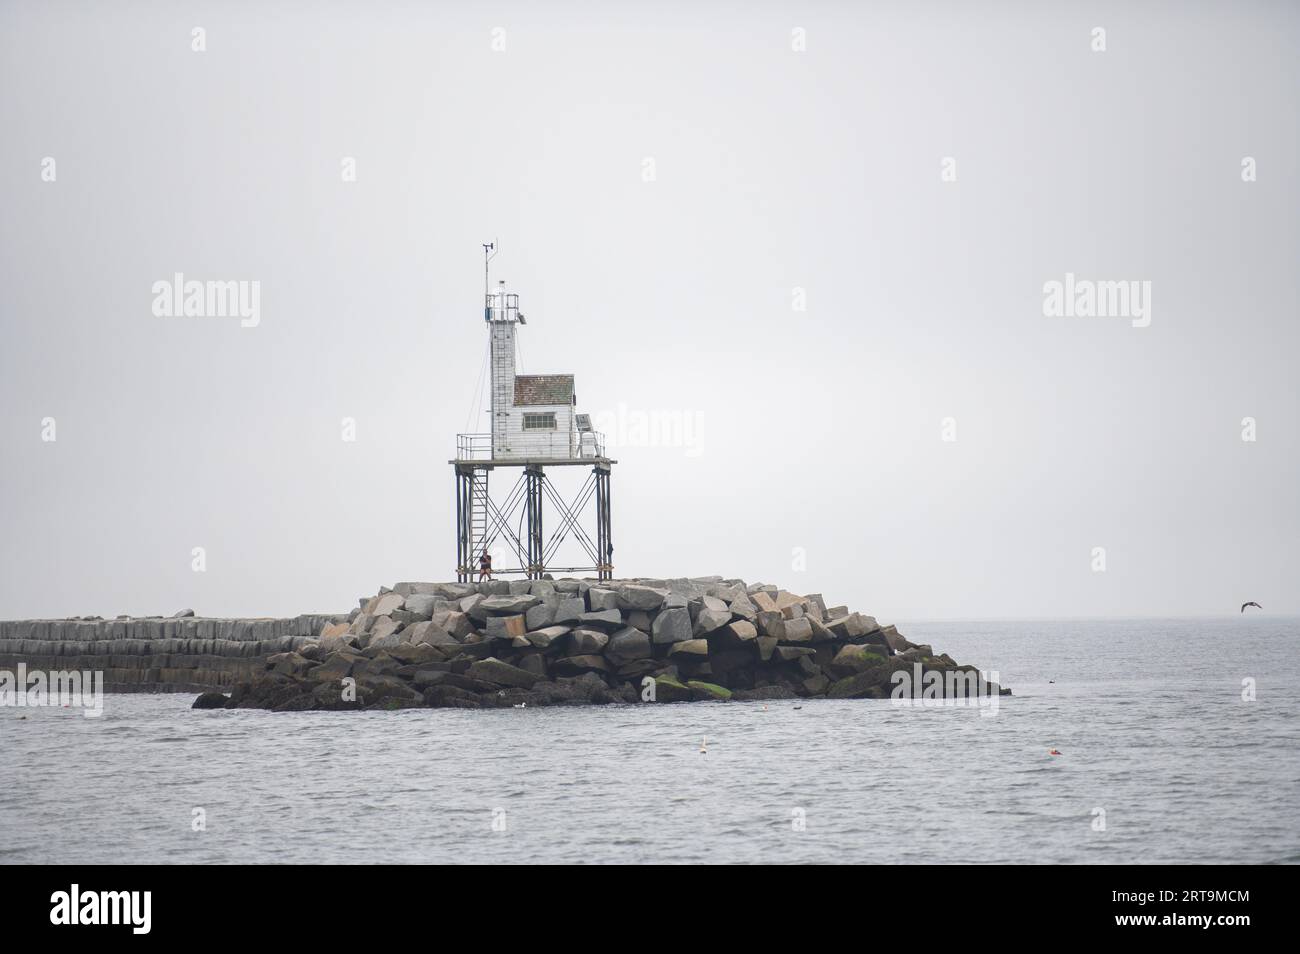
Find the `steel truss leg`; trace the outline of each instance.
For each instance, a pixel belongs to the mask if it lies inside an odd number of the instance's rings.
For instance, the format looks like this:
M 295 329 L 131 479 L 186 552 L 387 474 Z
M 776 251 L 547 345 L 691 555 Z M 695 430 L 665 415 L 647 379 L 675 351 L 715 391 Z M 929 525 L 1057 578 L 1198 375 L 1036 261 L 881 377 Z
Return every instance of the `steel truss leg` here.
M 527 521 L 528 525 L 527 540 L 527 576 L 531 579 L 541 579 L 545 572 L 545 564 L 543 540 L 543 507 L 542 498 L 545 479 L 543 467 L 531 466 L 526 470 L 527 490 Z
M 473 555 L 471 551 L 473 546 L 471 525 L 473 469 L 457 467 L 455 473 L 455 480 L 457 536 L 457 547 L 456 570 L 458 582 L 470 582 L 473 563 Z
M 598 579 L 603 581 L 612 579 L 613 565 L 612 527 L 610 505 L 610 480 L 611 472 L 609 468 L 598 465 L 592 469 L 596 480 L 597 516 L 597 542 L 598 558 L 597 563 Z

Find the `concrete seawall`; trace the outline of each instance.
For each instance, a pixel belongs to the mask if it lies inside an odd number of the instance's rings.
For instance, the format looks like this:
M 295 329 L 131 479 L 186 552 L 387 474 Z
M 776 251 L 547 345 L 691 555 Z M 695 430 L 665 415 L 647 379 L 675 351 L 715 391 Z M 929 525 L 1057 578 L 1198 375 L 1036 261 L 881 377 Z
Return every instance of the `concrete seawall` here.
M 187 617 L 175 618 L 81 619 L 0 621 L 0 670 L 14 671 L 21 662 L 30 670 L 102 670 L 106 690 L 121 692 L 199 692 L 232 687 L 265 671 L 268 656 L 295 650 L 317 636 L 323 626 L 347 619 L 346 614 L 305 614 L 290 618 L 239 619 Z

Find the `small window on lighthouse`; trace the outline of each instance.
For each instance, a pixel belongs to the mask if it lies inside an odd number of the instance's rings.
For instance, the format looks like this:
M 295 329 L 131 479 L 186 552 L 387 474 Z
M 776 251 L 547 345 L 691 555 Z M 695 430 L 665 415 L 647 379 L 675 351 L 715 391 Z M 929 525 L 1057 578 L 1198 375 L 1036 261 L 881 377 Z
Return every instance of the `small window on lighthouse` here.
M 524 413 L 523 418 L 523 430 L 557 430 L 556 417 L 555 412 L 548 412 L 546 413 Z

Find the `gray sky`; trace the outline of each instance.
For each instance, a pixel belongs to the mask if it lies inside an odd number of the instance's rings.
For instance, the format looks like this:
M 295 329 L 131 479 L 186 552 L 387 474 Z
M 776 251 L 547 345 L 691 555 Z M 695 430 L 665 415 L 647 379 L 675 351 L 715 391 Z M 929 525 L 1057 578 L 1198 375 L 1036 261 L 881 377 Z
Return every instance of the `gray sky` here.
M 500 239 L 495 273 L 521 295 L 523 371 L 576 373 L 580 410 L 615 418 L 614 538 L 619 575 L 731 574 L 816 593 L 884 618 L 1222 614 L 1255 599 L 1270 612 L 1300 612 L 1297 137 L 1300 17 L 1294 4 L 803 3 L 291 4 L 0 2 L 0 617 L 163 612 L 264 615 L 345 609 L 383 583 L 453 575 L 452 449 L 470 411 L 484 351 L 481 242 Z M 189 279 L 260 282 L 260 320 L 155 316 L 153 284 L 179 271 Z M 1151 282 L 1149 327 L 1121 318 L 1044 316 L 1044 284 L 1066 278 Z M 670 446 L 637 436 L 636 420 L 686 422 Z M 192 548 L 206 548 L 206 572 L 192 571 Z M 1258 181 L 1243 182 L 1242 158 L 1254 157 Z M 341 440 L 342 418 L 356 419 L 356 441 Z M 1242 418 L 1256 419 L 1256 441 L 1242 441 Z M 941 181 L 944 157 L 956 159 L 956 181 Z

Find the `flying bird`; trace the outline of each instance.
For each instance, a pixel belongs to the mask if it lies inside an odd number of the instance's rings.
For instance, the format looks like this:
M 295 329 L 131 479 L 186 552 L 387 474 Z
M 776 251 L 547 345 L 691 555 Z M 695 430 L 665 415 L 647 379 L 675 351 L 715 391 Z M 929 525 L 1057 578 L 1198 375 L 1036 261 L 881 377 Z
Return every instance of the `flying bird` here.
M 1243 613 L 1247 607 L 1254 607 L 1262 609 L 1259 603 L 1252 601 L 1241 604 L 1241 613 Z

